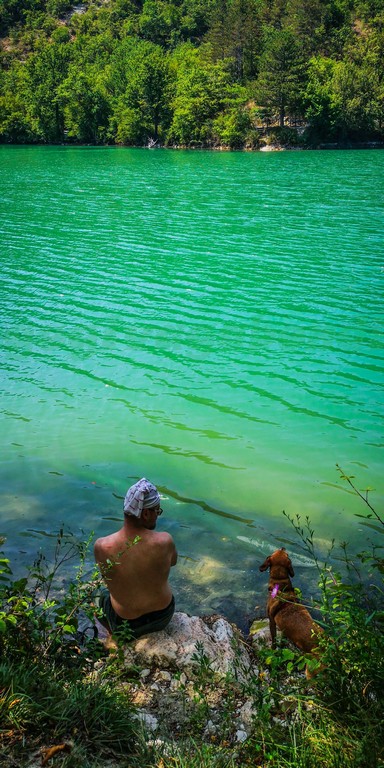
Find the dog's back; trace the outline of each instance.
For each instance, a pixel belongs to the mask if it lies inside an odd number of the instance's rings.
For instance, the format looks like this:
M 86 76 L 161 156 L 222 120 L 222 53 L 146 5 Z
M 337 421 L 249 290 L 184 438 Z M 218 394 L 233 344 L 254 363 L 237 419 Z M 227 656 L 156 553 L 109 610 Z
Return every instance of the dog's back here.
M 323 630 L 312 618 L 309 612 L 300 602 L 294 590 L 290 577 L 294 577 L 294 573 L 291 561 L 285 549 L 281 548 L 268 557 L 260 567 L 260 571 L 270 570 L 269 583 L 268 587 L 269 593 L 267 604 L 267 612 L 270 624 L 272 642 L 275 646 L 276 636 L 276 626 L 304 653 L 312 652 L 318 647 L 319 637 L 323 634 Z
M 289 595 L 286 596 L 282 595 L 278 606 L 271 604 L 269 611 L 269 615 L 275 621 L 277 628 L 283 632 L 285 636 L 289 639 L 304 653 L 310 653 L 319 645 L 319 637 L 323 632 L 320 626 L 314 621 L 306 608 L 298 602 L 297 598 L 291 600 Z

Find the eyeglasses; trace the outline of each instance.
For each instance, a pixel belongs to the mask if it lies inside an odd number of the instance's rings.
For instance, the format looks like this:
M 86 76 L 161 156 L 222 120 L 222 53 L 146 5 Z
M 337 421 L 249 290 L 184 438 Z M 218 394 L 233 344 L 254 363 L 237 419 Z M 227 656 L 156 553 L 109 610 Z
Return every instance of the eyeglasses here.
M 153 509 L 159 517 L 163 512 L 163 509 L 160 507 L 154 507 Z

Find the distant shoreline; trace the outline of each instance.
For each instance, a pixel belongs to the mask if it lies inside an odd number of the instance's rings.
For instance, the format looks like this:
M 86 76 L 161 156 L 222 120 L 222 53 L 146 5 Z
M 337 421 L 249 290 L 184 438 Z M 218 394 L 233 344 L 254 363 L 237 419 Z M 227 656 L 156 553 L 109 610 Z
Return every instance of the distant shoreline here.
M 83 143 L 76 142 L 38 142 L 30 143 L 8 142 L 0 142 L 0 146 L 7 147 L 52 147 L 87 148 L 131 149 L 156 150 L 222 152 L 242 152 L 246 153 L 263 152 L 300 151 L 315 151 L 322 150 L 326 151 L 337 150 L 362 150 L 367 149 L 384 150 L 384 142 L 379 142 L 348 142 L 342 143 L 332 142 L 315 145 L 301 146 L 283 145 L 275 143 L 270 145 L 265 145 L 257 147 L 245 147 L 233 148 L 225 146 L 189 146 L 185 145 L 173 146 L 167 146 L 163 145 L 155 146 L 139 145 Z

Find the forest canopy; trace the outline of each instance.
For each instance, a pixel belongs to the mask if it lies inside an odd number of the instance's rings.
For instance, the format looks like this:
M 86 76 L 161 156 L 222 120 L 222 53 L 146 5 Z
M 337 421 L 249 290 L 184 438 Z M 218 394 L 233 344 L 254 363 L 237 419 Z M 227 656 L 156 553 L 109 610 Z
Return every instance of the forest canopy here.
M 74 4 L 65 0 L 0 0 L 0 141 L 4 143 L 71 143 L 256 148 L 267 133 L 291 144 L 302 142 L 314 146 L 332 142 L 339 144 L 384 140 L 384 0 L 100 0 Z

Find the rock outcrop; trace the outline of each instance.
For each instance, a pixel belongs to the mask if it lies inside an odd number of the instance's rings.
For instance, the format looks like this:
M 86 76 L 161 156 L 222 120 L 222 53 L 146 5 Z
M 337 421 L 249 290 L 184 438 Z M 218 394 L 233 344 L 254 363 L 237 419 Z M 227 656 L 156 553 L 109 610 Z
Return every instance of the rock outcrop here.
M 162 738 L 177 737 L 189 732 L 190 724 L 201 720 L 201 728 L 205 739 L 211 740 L 223 733 L 223 728 L 233 742 L 241 743 L 246 740 L 252 729 L 252 722 L 256 714 L 254 696 L 250 695 L 250 683 L 257 681 L 259 674 L 253 649 L 254 637 L 250 646 L 239 629 L 220 616 L 198 617 L 176 612 L 165 630 L 146 635 L 124 647 L 124 662 L 129 676 L 129 670 L 136 670 L 136 680 L 120 684 L 127 688 L 132 701 L 138 708 L 138 719 L 146 728 Z M 264 642 L 266 621 L 260 621 L 253 629 L 256 636 L 260 634 L 259 642 Z M 109 648 L 113 648 L 103 627 L 97 622 L 99 637 Z
M 204 660 L 218 676 L 224 677 L 229 673 L 237 675 L 239 679 L 243 679 L 252 666 L 251 658 L 239 631 L 234 628 L 223 617 L 214 617 L 210 627 L 202 618 L 195 616 L 189 616 L 184 613 L 176 612 L 165 630 L 144 636 L 132 643 L 125 652 L 127 661 L 135 661 L 146 666 L 151 665 L 167 669 L 178 670 L 189 673 Z

